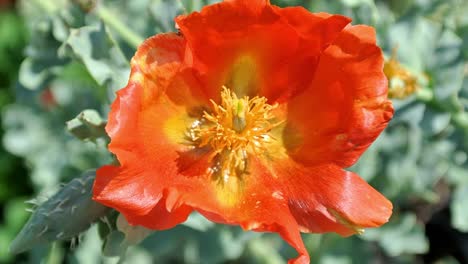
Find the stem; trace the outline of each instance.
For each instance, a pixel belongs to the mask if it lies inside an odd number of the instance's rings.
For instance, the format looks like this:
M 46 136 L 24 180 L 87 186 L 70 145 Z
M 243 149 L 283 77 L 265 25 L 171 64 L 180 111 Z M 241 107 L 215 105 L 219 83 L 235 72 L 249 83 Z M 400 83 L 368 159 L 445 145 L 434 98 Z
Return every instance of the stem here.
M 120 21 L 118 16 L 114 14 L 105 7 L 101 5 L 96 8 L 96 12 L 99 18 L 101 18 L 107 26 L 108 26 L 118 33 L 121 37 L 126 42 L 136 49 L 144 40 L 144 38 L 140 36 L 130 29 L 124 24 Z M 47 1 L 42 1 L 45 2 Z

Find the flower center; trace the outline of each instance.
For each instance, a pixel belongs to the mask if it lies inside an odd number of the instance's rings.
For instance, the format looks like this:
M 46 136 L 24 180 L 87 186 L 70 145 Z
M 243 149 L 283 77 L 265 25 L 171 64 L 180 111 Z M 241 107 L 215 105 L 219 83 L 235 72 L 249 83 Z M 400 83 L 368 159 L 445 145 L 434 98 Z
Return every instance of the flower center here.
M 213 107 L 211 113 L 204 112 L 202 119 L 195 122 L 192 126 L 189 133 L 192 140 L 198 147 L 204 147 L 209 146 L 213 152 L 213 165 L 210 169 L 210 173 L 217 178 L 221 176 L 222 179 L 226 181 L 232 176 L 240 176 L 247 171 L 248 155 L 259 155 L 264 154 L 268 147 L 275 139 L 270 135 L 270 131 L 282 122 L 278 122 L 274 123 L 275 116 L 272 111 L 279 106 L 277 104 L 273 105 L 268 104 L 266 98 L 257 96 L 250 99 L 247 95 L 239 99 L 235 94 L 224 86 L 221 95 L 221 104 L 219 105 L 211 100 Z

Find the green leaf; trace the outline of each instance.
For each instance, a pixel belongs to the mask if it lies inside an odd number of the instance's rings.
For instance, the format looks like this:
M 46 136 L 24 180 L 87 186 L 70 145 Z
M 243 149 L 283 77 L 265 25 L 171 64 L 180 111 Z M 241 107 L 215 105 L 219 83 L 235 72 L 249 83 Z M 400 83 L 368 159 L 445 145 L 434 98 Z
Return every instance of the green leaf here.
M 428 107 L 424 113 L 424 117 L 421 123 L 421 126 L 425 133 L 428 134 L 432 135 L 436 135 L 443 132 L 449 125 L 450 124 L 451 114 L 446 112 L 435 111 Z
M 181 0 L 181 2 L 184 7 L 186 11 L 186 13 L 190 13 L 195 11 L 199 11 L 203 6 L 219 2 L 222 0 Z
M 352 260 L 351 257 L 347 256 L 341 256 L 327 255 L 323 257 L 322 256 L 320 263 L 323 264 L 352 264 Z
M 152 233 L 155 231 L 151 230 L 141 226 L 138 226 L 130 225 L 122 214 L 119 214 L 118 218 L 117 219 L 117 229 L 125 235 L 125 240 L 120 243 L 128 245 L 134 245 L 139 243 Z
M 26 58 L 23 62 L 20 69 L 19 76 L 19 80 L 22 85 L 27 88 L 32 89 L 36 89 L 39 87 L 50 77 L 49 73 L 49 69 L 45 67 L 39 67 L 40 63 L 38 63 L 31 58 Z
M 58 57 L 57 50 L 61 43 L 53 37 L 54 26 L 52 22 L 53 18 L 49 17 L 46 17 L 41 19 L 35 19 L 33 22 L 35 23 L 31 25 L 31 39 L 25 51 L 27 57 L 20 66 L 19 77 L 19 83 L 28 89 L 33 90 L 41 89 L 47 84 L 46 82 L 53 77 L 63 64 L 67 63 L 67 59 L 61 58 Z
M 104 256 L 111 257 L 122 257 L 124 256 L 128 246 L 125 242 L 125 234 L 117 230 L 112 230 L 107 236 L 104 241 L 102 249 L 102 253 Z
M 70 35 L 64 44 L 60 48 L 58 53 L 62 56 L 69 56 L 74 58 L 84 64 L 90 73 L 99 85 L 107 87 L 109 95 L 113 97 L 113 93 L 124 86 L 127 82 L 129 74 L 129 64 L 119 47 L 110 35 L 102 23 L 98 26 L 87 26 L 80 28 L 71 30 Z
M 184 225 L 193 229 L 200 231 L 206 231 L 211 228 L 214 227 L 215 224 L 212 222 L 208 220 L 199 214 L 197 213 L 192 213 L 189 217 L 183 224 Z
M 390 28 L 389 35 L 390 49 L 394 47 L 398 47 L 398 56 L 404 64 L 409 66 L 414 72 L 423 72 L 425 69 L 428 61 L 432 56 L 437 44 L 437 40 L 440 34 L 441 26 L 420 16 L 413 16 L 409 17 L 406 17 Z
M 374 5 L 374 0 L 341 0 L 342 3 L 347 6 L 352 7 L 357 7 L 362 5 L 371 4 L 369 5 Z
M 375 177 L 378 171 L 379 163 L 378 150 L 379 152 L 378 139 L 376 143 L 375 141 L 368 150 L 360 157 L 358 162 L 348 169 L 355 172 L 359 174 L 364 180 L 369 181 L 374 177 Z
M 218 225 L 203 232 L 198 231 L 181 225 L 170 230 L 155 232 L 142 241 L 141 245 L 146 249 L 152 253 L 154 257 L 161 261 L 161 263 L 178 260 L 184 263 L 196 263 L 213 264 L 220 263 L 227 260 L 233 260 L 239 258 L 243 252 L 247 244 L 250 239 L 259 235 L 258 233 L 246 232 L 238 227 L 230 227 L 222 225 Z M 208 244 L 206 241 L 210 241 Z
M 96 264 L 109 263 L 104 261 L 106 257 L 103 257 L 102 250 L 102 241 L 100 236 L 98 233 L 98 226 L 94 225 L 84 234 L 78 247 L 74 252 L 71 259 L 70 264 L 80 264 L 84 263 L 89 264 Z
M 17 68 L 22 57 L 22 51 L 25 44 L 26 32 L 23 21 L 16 12 L 3 10 L 0 13 L 0 76 L 5 79 L 12 79 L 17 73 Z M 8 84 L 5 81 L 0 79 L 0 86 Z
M 255 263 L 276 264 L 280 264 L 285 263 L 285 259 L 280 255 L 277 248 L 269 241 L 261 237 L 250 240 L 248 244 L 248 254 L 252 256 L 250 257 L 255 260 Z
M 446 109 L 454 111 L 459 110 L 461 107 L 453 103 L 452 97 L 456 96 L 462 87 L 464 75 L 464 63 L 462 59 L 461 49 L 462 45 L 462 40 L 451 31 L 445 30 L 438 41 L 438 45 L 434 53 L 431 57 L 432 58 L 430 66 L 430 69 L 435 97 L 435 100 L 439 101 L 444 107 Z
M 452 215 L 451 221 L 453 226 L 457 229 L 462 232 L 468 232 L 468 202 L 467 204 L 468 198 L 468 184 L 463 184 L 465 185 L 460 185 L 456 187 L 450 207 Z
M 378 241 L 379 243 L 389 256 L 395 257 L 404 254 L 421 254 L 427 252 L 428 248 L 428 243 L 425 236 L 423 227 L 417 223 L 416 216 L 410 213 L 399 216 L 393 216 L 388 224 L 378 229 L 368 229 L 362 236 L 365 240 Z
M 155 24 L 159 27 L 159 31 L 164 32 L 171 31 L 175 31 L 175 23 L 172 21 L 175 17 L 185 12 L 182 1 L 162 0 L 155 0 L 150 6 L 150 11 L 155 21 Z M 189 7 L 192 8 L 194 7 Z
M 103 120 L 98 112 L 92 109 L 88 109 L 82 111 L 78 116 L 71 120 L 66 123 L 67 128 L 69 132 L 78 138 L 82 140 L 89 140 L 93 141 L 98 138 L 107 136 L 105 129 L 106 121 Z

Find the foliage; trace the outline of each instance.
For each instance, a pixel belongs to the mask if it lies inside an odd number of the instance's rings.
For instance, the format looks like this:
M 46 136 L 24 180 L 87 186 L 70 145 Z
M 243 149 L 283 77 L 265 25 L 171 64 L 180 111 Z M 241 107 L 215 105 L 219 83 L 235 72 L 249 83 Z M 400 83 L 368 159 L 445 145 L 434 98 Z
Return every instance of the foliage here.
M 198 10 L 213 0 L 114 0 L 92 1 L 78 0 L 20 1 L 17 6 L 18 15 L 10 11 L 0 13 L 0 103 L 2 107 L 3 146 L 9 153 L 0 150 L 0 197 L 3 212 L 0 229 L 0 261 L 16 262 L 14 256 L 4 251 L 27 218 L 24 201 L 35 195 L 58 197 L 69 186 L 52 196 L 61 182 L 75 183 L 82 172 L 111 162 L 112 158 L 105 148 L 107 140 L 102 131 L 109 104 L 113 100 L 115 91 L 126 84 L 129 71 L 129 59 L 142 39 L 160 32 L 175 30 L 172 18 L 178 14 Z M 397 47 L 397 58 L 418 80 L 420 89 L 409 97 L 393 101 L 397 113 L 389 126 L 352 169 L 361 175 L 394 203 L 394 214 L 389 223 L 380 229 L 367 230 L 365 234 L 345 239 L 333 234 L 303 236 L 314 263 L 362 263 L 363 258 L 370 262 L 413 263 L 431 259 L 437 249 L 431 228 L 442 226 L 466 243 L 468 228 L 468 82 L 468 4 L 462 0 L 415 0 L 411 1 L 357 0 L 326 1 L 318 0 L 271 1 L 281 6 L 301 5 L 314 12 L 323 11 L 343 14 L 353 18 L 354 22 L 375 25 L 380 44 L 389 59 L 393 48 Z M 47 258 L 50 263 L 61 262 L 66 259 L 72 263 L 98 263 L 122 257 L 126 263 L 194 263 L 282 263 L 296 253 L 276 236 L 245 232 L 237 228 L 212 224 L 198 215 L 192 215 L 186 223 L 171 230 L 150 233 L 145 230 L 130 228 L 111 211 L 105 219 L 86 232 L 76 231 L 70 236 L 79 236 L 81 241 L 74 250 L 65 242 L 60 241 L 47 245 L 40 245 L 16 259 L 26 258 L 35 263 Z M 27 37 L 21 34 L 25 26 L 29 33 L 28 45 L 24 51 L 25 57 L 18 71 L 19 55 Z M 21 157 L 28 170 L 29 180 L 21 176 L 22 168 L 11 154 Z M 49 206 L 50 200 L 40 205 L 38 209 Z M 443 263 L 455 263 L 453 259 L 446 258 Z M 461 264 L 468 259 L 457 259 Z

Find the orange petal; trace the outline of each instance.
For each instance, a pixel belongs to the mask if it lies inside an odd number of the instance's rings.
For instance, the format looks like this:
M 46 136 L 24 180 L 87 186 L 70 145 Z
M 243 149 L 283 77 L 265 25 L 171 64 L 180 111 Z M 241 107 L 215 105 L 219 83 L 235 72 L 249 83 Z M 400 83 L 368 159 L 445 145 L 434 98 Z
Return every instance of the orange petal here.
M 158 95 L 167 88 L 169 78 L 174 76 L 180 67 L 180 58 L 182 55 L 182 47 L 183 39 L 173 34 L 161 34 L 153 37 L 145 41 L 140 47 L 131 63 L 131 72 L 130 79 L 126 87 L 117 92 L 117 96 L 111 107 L 108 123 L 106 127 L 106 131 L 112 139 L 111 148 L 121 146 L 136 145 L 138 137 L 131 136 L 134 131 L 138 131 L 138 114 L 144 103 L 144 98 L 149 98 L 151 94 Z M 155 76 L 152 76 L 151 69 L 155 69 Z
M 176 17 L 176 22 L 187 42 L 193 54 L 193 66 L 198 72 L 207 95 L 217 101 L 220 96 L 220 90 L 223 85 L 235 91 L 238 96 L 248 95 L 253 96 L 258 94 L 265 89 L 270 89 L 269 85 L 274 84 L 270 80 L 278 69 L 295 53 L 298 41 L 296 32 L 271 8 L 268 1 L 227 1 L 204 7 L 200 13 L 196 12 L 189 15 Z
M 185 44 L 184 40 L 175 34 L 162 34 L 151 38 L 144 42 L 132 60 L 132 71 L 128 85 L 117 93 L 117 97 L 112 105 L 106 130 L 111 138 L 109 150 L 117 156 L 121 167 L 105 166 L 98 171 L 96 182 L 93 192 L 95 200 L 118 210 L 124 214 L 130 223 L 139 224 L 151 228 L 165 228 L 185 219 L 190 210 L 188 207 L 172 208 L 171 213 L 167 212 L 167 221 L 163 219 L 153 224 L 144 219 L 157 213 L 164 214 L 165 210 L 165 198 L 164 193 L 177 184 L 177 178 L 180 168 L 189 168 L 198 157 L 193 155 L 190 159 L 180 160 L 178 152 L 188 151 L 191 147 L 185 143 L 185 133 L 193 121 L 190 111 L 200 111 L 206 101 L 196 88 L 196 83 L 186 69 L 180 63 L 184 56 Z
M 122 168 L 113 166 L 103 166 L 98 170 L 94 186 L 94 194 L 93 199 L 103 204 L 111 207 L 117 210 L 125 216 L 129 224 L 145 226 L 145 227 L 159 230 L 171 228 L 178 224 L 185 221 L 192 210 L 189 206 L 181 206 L 170 212 L 166 209 L 166 199 L 163 195 L 162 186 L 155 181 L 153 175 L 145 171 L 141 172 L 131 171 Z
M 324 52 L 321 57 L 312 81 L 308 89 L 288 102 L 288 124 L 284 134 L 286 145 L 290 154 L 295 160 L 310 166 L 332 162 L 342 167 L 351 166 L 375 139 L 385 127 L 393 114 L 393 109 L 391 103 L 387 98 L 387 81 L 383 72 L 383 56 L 381 50 L 375 43 L 375 34 L 372 28 L 365 26 L 348 26 Z
M 197 111 L 202 111 L 209 100 L 202 95 L 196 80 L 189 70 L 181 63 L 185 56 L 186 48 L 184 39 L 175 34 L 160 34 L 146 40 L 139 48 L 131 63 L 132 70 L 128 85 L 117 92 L 117 97 L 112 105 L 106 130 L 112 139 L 108 149 L 117 155 L 121 165 L 125 166 L 137 160 L 174 160 L 177 156 L 177 151 L 182 151 L 189 148 L 184 143 L 186 130 L 193 121 L 192 112 Z M 160 155 L 154 155 L 155 151 L 164 153 Z
M 268 98 L 272 98 L 279 102 L 283 102 L 307 88 L 310 84 L 314 76 L 321 54 L 338 36 L 345 26 L 351 22 L 351 19 L 340 15 L 332 15 L 324 13 L 318 14 L 311 13 L 302 7 L 293 7 L 283 8 L 273 7 L 279 13 L 296 32 L 299 38 L 298 46 L 293 56 L 287 58 L 287 62 L 284 62 L 280 67 L 276 67 L 276 72 L 269 74 L 270 80 L 269 89 L 265 89 L 263 95 Z
M 302 52 L 306 52 L 306 54 L 311 54 L 318 55 L 337 38 L 340 32 L 351 22 L 350 18 L 340 15 L 335 15 L 324 13 L 312 13 L 302 7 L 294 7 L 280 8 L 276 7 L 275 10 L 283 16 L 288 22 L 299 34 L 303 42 L 303 48 Z
M 198 13 L 194 13 L 176 18 L 176 22 L 187 41 L 192 54 L 187 64 L 193 64 L 194 69 L 200 74 L 199 78 L 203 85 L 206 94 L 209 98 L 219 99 L 220 89 L 223 85 L 233 90 L 239 96 L 247 95 L 251 96 L 258 95 L 265 96 L 271 103 L 276 101 L 281 102 L 286 100 L 290 95 L 302 90 L 311 80 L 321 53 L 338 35 L 341 30 L 349 23 L 351 19 L 341 16 L 314 15 L 302 8 L 288 8 L 282 9 L 269 5 L 267 1 L 226 1 L 218 4 L 207 6 Z
M 287 203 L 292 214 L 299 225 L 302 232 L 311 232 L 316 233 L 335 232 L 345 236 L 356 233 L 360 233 L 364 228 L 377 227 L 387 222 L 392 212 L 392 204 L 382 195 L 356 174 L 342 169 L 336 165 L 328 164 L 312 167 L 306 167 L 291 160 L 285 160 L 271 163 L 264 162 L 254 170 L 264 176 L 265 180 L 276 181 L 273 196 L 278 199 L 284 199 Z
M 281 192 L 284 187 L 278 184 L 278 180 L 264 173 L 264 169 L 256 165 L 260 162 L 256 157 L 252 157 L 251 162 L 252 164 L 250 172 L 241 179 L 234 176 L 223 179 L 219 181 L 214 181 L 209 178 L 199 177 L 191 178 L 191 185 L 195 188 L 188 188 L 181 192 L 174 194 L 179 203 L 188 205 L 212 221 L 227 224 L 240 225 L 243 229 L 261 232 L 276 232 L 292 246 L 297 250 L 299 254 L 298 258 L 290 261 L 290 263 L 309 263 L 309 257 L 300 235 L 300 228 L 290 211 L 286 198 L 281 195 Z

